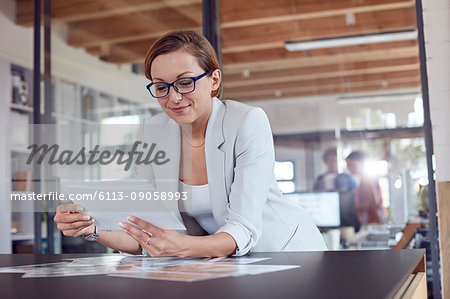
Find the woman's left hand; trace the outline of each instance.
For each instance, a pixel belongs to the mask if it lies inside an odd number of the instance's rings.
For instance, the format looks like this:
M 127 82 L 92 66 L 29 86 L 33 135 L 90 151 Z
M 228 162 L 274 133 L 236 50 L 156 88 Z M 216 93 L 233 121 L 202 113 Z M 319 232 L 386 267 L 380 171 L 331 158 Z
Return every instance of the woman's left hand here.
M 190 236 L 179 233 L 173 230 L 168 230 L 162 229 L 134 216 L 129 216 L 127 219 L 136 226 L 123 222 L 119 223 L 119 226 L 129 235 L 136 240 L 147 253 L 151 256 L 172 256 L 183 257 L 188 256 L 187 251 L 187 246 Z

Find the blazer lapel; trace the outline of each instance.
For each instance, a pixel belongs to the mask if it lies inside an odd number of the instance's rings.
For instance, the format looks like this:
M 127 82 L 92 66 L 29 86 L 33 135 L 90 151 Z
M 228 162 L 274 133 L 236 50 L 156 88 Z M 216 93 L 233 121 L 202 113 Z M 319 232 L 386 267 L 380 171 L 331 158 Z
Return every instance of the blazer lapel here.
M 227 213 L 228 196 L 227 196 L 225 180 L 225 154 L 219 147 L 224 143 L 223 124 L 226 108 L 224 104 L 217 98 L 213 98 L 213 105 L 211 115 L 209 119 L 206 131 L 205 153 L 209 191 L 213 215 L 216 222 L 219 226 L 223 226 L 225 224 L 225 220 Z

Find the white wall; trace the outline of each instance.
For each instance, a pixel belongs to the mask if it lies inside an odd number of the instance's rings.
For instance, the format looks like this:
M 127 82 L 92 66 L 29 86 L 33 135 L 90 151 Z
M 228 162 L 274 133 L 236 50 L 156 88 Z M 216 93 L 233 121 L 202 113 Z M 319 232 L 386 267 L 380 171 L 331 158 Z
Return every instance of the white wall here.
M 5 59 L 24 66 L 31 67 L 33 63 L 33 34 L 32 29 L 22 27 L 14 25 L 15 13 L 15 0 L 2 0 L 0 3 L 0 40 L 2 41 L 0 44 L 0 56 Z

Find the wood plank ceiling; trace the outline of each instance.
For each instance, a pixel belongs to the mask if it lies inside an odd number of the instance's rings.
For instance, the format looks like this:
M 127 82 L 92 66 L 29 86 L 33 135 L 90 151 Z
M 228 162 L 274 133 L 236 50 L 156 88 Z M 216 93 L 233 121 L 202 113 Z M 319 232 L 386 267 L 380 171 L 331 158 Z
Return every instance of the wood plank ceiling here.
M 284 48 L 284 42 L 411 30 L 416 29 L 415 0 L 221 0 L 220 11 L 225 97 L 242 101 L 265 100 L 327 94 L 349 94 L 355 92 L 373 92 L 393 89 L 420 88 L 420 72 L 417 40 L 390 42 L 303 51 L 289 52 Z M 146 51 L 155 39 L 165 33 L 176 29 L 189 28 L 200 31 L 202 24 L 201 0 L 52 0 L 52 22 L 68 24 L 68 44 L 74 47 L 81 48 L 105 61 L 118 64 L 129 63 L 142 63 Z M 16 0 L 17 6 L 16 23 L 25 26 L 31 26 L 33 18 L 33 0 Z

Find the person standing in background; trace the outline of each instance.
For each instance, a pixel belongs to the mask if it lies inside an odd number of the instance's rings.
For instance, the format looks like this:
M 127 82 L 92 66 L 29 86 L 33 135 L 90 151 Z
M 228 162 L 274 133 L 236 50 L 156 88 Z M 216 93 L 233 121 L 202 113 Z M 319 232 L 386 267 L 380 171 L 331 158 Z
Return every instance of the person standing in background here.
M 359 231 L 361 225 L 358 219 L 356 211 L 355 194 L 357 187 L 357 183 L 354 176 L 348 168 L 343 172 L 338 174 L 335 179 L 334 183 L 336 192 L 339 192 L 340 216 L 340 225 L 343 227 L 353 227 L 355 232 Z
M 371 177 L 364 173 L 363 169 L 364 167 L 364 163 L 367 157 L 367 153 L 360 151 L 353 151 L 346 157 L 347 168 L 355 183 L 356 187 L 354 192 L 355 196 L 355 209 L 360 225 L 374 224 L 372 223 L 381 224 L 386 223 L 386 211 L 382 204 L 382 200 L 381 189 L 379 185 L 377 177 Z
M 333 191 L 336 189 L 335 184 L 335 179 L 338 174 L 337 159 L 337 148 L 328 148 L 324 153 L 322 157 L 324 162 L 327 167 L 327 171 L 319 176 L 316 180 L 314 187 L 314 191 Z

